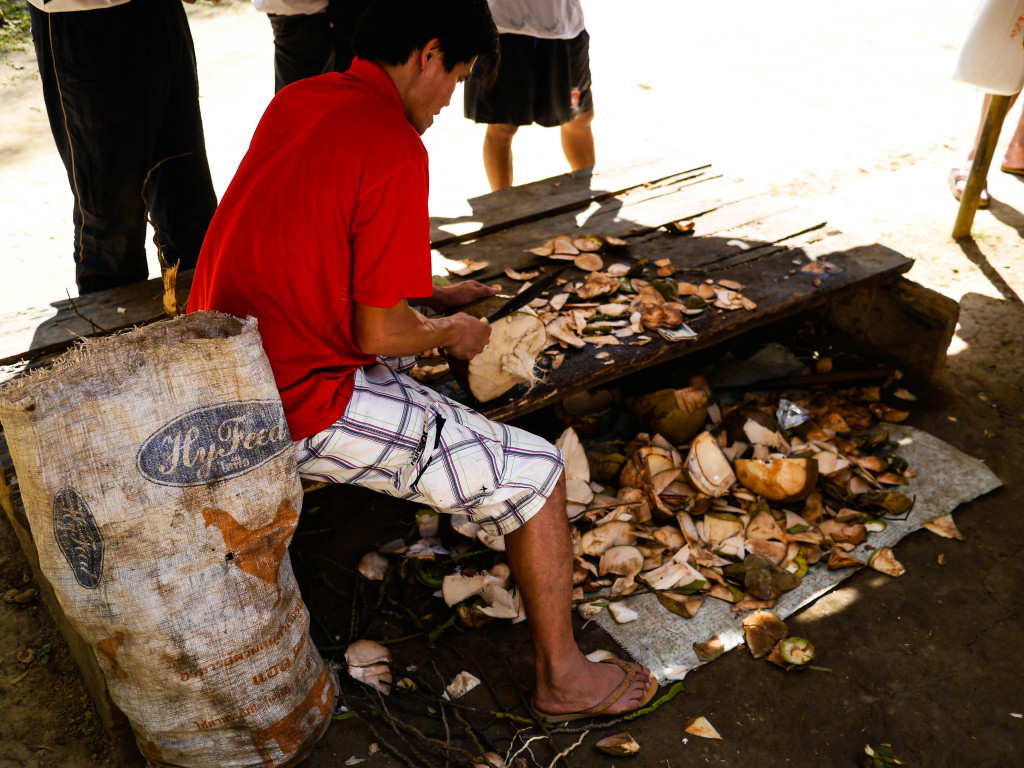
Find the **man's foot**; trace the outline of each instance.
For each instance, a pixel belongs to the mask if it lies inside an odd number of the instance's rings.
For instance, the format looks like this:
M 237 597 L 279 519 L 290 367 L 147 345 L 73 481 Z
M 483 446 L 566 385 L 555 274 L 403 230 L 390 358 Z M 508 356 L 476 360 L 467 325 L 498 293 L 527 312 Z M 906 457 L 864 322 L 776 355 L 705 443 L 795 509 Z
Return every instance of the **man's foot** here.
M 967 180 L 970 170 L 970 166 L 963 168 L 955 168 L 951 169 L 948 178 L 951 191 L 956 200 L 960 201 L 966 186 Z M 987 208 L 990 203 L 987 188 L 983 188 L 981 193 L 978 208 Z
M 565 675 L 554 681 L 554 685 L 538 689 L 534 695 L 532 703 L 536 715 L 544 722 L 562 722 L 604 715 L 608 716 L 625 714 L 644 707 L 657 693 L 657 681 L 645 666 L 614 658 L 595 663 L 583 659 L 583 665 L 578 673 Z

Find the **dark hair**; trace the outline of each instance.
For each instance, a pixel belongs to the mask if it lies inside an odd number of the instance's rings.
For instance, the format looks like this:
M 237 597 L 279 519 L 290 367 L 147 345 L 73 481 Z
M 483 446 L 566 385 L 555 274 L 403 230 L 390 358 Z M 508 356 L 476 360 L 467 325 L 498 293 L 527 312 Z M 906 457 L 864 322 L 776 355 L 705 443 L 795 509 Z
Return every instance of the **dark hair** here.
M 353 49 L 357 57 L 400 66 L 417 50 L 421 49 L 432 39 L 439 38 L 446 71 L 451 72 L 457 64 L 471 61 L 475 56 L 496 65 L 498 58 L 498 34 L 486 0 L 373 0 L 361 17 L 354 34 Z

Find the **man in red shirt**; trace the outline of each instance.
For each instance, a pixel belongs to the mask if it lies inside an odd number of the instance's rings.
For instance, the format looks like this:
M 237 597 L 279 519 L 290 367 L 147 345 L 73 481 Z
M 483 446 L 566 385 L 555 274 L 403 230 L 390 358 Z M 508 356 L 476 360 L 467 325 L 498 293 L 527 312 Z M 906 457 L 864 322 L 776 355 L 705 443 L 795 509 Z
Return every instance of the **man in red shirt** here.
M 589 663 L 576 645 L 571 629 L 571 545 L 565 509 L 565 486 L 560 451 L 539 437 L 489 420 L 417 383 L 383 358 L 402 358 L 439 346 L 457 358 L 470 359 L 485 347 L 491 328 L 465 313 L 429 319 L 411 308 L 410 303 L 444 311 L 495 291 L 474 281 L 436 289 L 431 284 L 426 152 L 419 137 L 450 100 L 456 84 L 468 77 L 478 56 L 496 56 L 497 34 L 485 0 L 375 0 L 361 22 L 353 41 L 357 57 L 349 71 L 306 79 L 283 90 L 270 104 L 211 224 L 196 272 L 188 307 L 256 317 L 282 399 L 303 476 L 356 484 L 445 511 L 462 513 L 491 533 L 504 536 L 508 558 L 526 609 L 535 650 L 536 682 L 534 705 L 540 716 L 554 720 L 590 714 L 622 714 L 645 704 L 657 688 L 647 668 L 620 660 L 610 663 Z

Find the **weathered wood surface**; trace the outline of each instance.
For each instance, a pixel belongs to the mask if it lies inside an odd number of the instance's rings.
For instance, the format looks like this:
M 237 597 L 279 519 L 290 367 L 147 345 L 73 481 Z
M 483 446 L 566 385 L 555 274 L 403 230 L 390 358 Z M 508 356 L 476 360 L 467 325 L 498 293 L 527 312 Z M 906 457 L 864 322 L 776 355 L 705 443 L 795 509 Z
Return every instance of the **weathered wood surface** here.
M 585 209 L 593 202 L 608 199 L 665 178 L 676 177 L 706 178 L 714 174 L 709 164 L 690 164 L 658 159 L 619 167 L 601 168 L 565 174 L 503 190 L 468 200 L 471 212 L 460 216 L 450 217 L 439 216 L 431 218 L 431 240 L 435 248 L 475 238 L 489 233 L 560 213 Z
M 519 270 L 545 262 L 528 251 L 556 235 L 593 233 L 625 237 L 631 244 L 626 253 L 606 257 L 606 262 L 669 258 L 679 271 L 674 277 L 692 282 L 725 277 L 746 285 L 743 294 L 757 303 L 756 310 L 721 311 L 710 309 L 688 321 L 698 338 L 670 344 L 651 332 L 652 341 L 644 346 L 620 345 L 567 351 L 564 364 L 527 394 L 522 387 L 499 400 L 477 407 L 492 419 L 507 420 L 553 403 L 571 393 L 722 343 L 748 330 L 894 280 L 911 266 L 911 260 L 887 248 L 839 233 L 792 201 L 757 193 L 737 182 L 721 177 L 709 166 L 684 164 L 682 172 L 651 165 L 600 174 L 556 177 L 473 200 L 473 217 L 433 220 L 432 243 L 446 258 L 489 261 L 489 267 L 471 276 L 479 280 L 500 278 L 505 291 L 516 291 L 520 284 L 503 277 L 505 266 Z M 118 330 L 159 319 L 162 315 L 160 279 L 0 318 L 0 366 L 30 355 L 66 349 L 77 337 Z M 110 701 L 91 652 L 64 617 L 38 567 L 34 544 L 16 497 L 0 482 L 0 501 L 17 533 L 49 607 L 72 648 L 105 724 L 115 728 L 123 722 Z M 843 271 L 820 277 L 798 271 L 809 259 L 825 258 Z M 693 235 L 670 235 L 662 226 L 678 219 L 694 221 Z M 449 379 L 433 383 L 439 391 L 464 401 L 468 398 Z M 186 301 L 192 275 L 186 272 L 178 276 L 179 303 Z
M 910 267 L 912 261 L 889 249 L 848 236 L 835 235 L 797 247 L 770 246 L 741 252 L 746 260 L 730 259 L 724 268 L 705 267 L 700 279 L 726 277 L 746 286 L 742 294 L 758 304 L 754 311 L 706 309 L 702 315 L 688 318 L 687 325 L 697 333 L 697 339 L 670 343 L 651 332 L 652 341 L 642 346 L 620 345 L 566 350 L 564 363 L 557 370 L 546 372 L 543 381 L 528 392 L 519 387 L 503 398 L 484 404 L 473 403 L 447 378 L 431 385 L 448 396 L 471 404 L 493 420 L 505 421 L 555 403 L 570 394 L 609 382 L 624 375 L 672 360 L 680 359 L 699 350 L 718 345 L 742 333 L 824 304 L 847 292 L 894 279 Z M 843 271 L 821 277 L 819 285 L 815 285 L 815 275 L 796 271 L 811 258 L 823 256 Z M 643 254 L 642 243 L 632 247 L 634 255 Z M 608 353 L 607 359 L 598 359 L 599 353 Z
M 449 245 L 560 213 L 584 210 L 596 201 L 610 200 L 646 186 L 656 187 L 660 179 L 671 179 L 679 183 L 705 182 L 717 176 L 708 165 L 692 164 L 679 172 L 679 164 L 658 160 L 624 167 L 562 175 L 470 200 L 473 211 L 469 217 L 432 218 L 431 237 L 434 248 Z M 160 277 L 148 281 L 71 299 L 56 300 L 49 305 L 0 316 L 0 366 L 13 364 L 20 360 L 65 350 L 82 337 L 123 330 L 152 322 L 163 317 L 162 298 L 163 286 Z M 186 303 L 193 275 L 192 270 L 178 275 L 177 291 L 180 304 Z
M 431 384 L 444 394 L 469 403 L 494 420 L 507 420 L 549 405 L 574 392 L 609 382 L 623 375 L 687 355 L 718 344 L 744 332 L 821 305 L 847 293 L 893 279 L 910 268 L 913 261 L 892 250 L 828 228 L 826 221 L 789 199 L 753 194 L 745 186 L 714 174 L 711 168 L 701 168 L 632 187 L 613 197 L 593 200 L 585 209 L 560 210 L 543 217 L 519 220 L 514 227 L 482 234 L 472 241 L 444 244 L 437 249 L 449 259 L 489 262 L 474 278 L 499 280 L 504 293 L 515 293 L 521 284 L 503 276 L 506 266 L 518 271 L 554 262 L 528 252 L 556 235 L 593 233 L 623 237 L 631 243 L 627 254 L 605 256 L 606 262 L 669 259 L 678 272 L 673 277 L 691 282 L 727 278 L 745 285 L 744 295 L 758 304 L 754 311 L 706 309 L 702 315 L 689 318 L 687 323 L 698 335 L 694 341 L 668 342 L 651 332 L 652 341 L 640 347 L 629 344 L 566 350 L 565 363 L 527 393 L 522 387 L 499 399 L 485 404 L 475 403 L 448 378 Z M 825 259 L 840 269 L 823 277 L 798 271 L 812 259 Z M 670 235 L 663 225 L 677 220 L 692 220 L 693 235 Z M 564 274 L 567 279 L 583 277 L 575 268 Z
M 28 309 L 0 317 L 0 365 L 9 365 L 22 359 L 67 349 L 79 338 L 118 331 L 152 322 L 165 316 L 162 304 L 163 288 L 162 278 L 155 278 L 147 281 L 70 299 L 56 301 L 45 307 Z M 191 270 L 178 274 L 176 290 L 180 303 L 185 304 L 194 274 Z

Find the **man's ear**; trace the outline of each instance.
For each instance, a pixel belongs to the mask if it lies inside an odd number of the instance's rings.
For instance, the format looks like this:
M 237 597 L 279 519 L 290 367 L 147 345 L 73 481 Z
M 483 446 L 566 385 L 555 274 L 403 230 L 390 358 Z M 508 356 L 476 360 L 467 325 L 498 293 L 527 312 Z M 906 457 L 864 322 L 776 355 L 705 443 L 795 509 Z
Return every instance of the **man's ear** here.
M 419 52 L 419 63 L 421 70 L 425 70 L 428 62 L 436 57 L 440 58 L 443 54 L 442 53 L 440 41 L 438 38 L 433 38 L 427 42 Z

